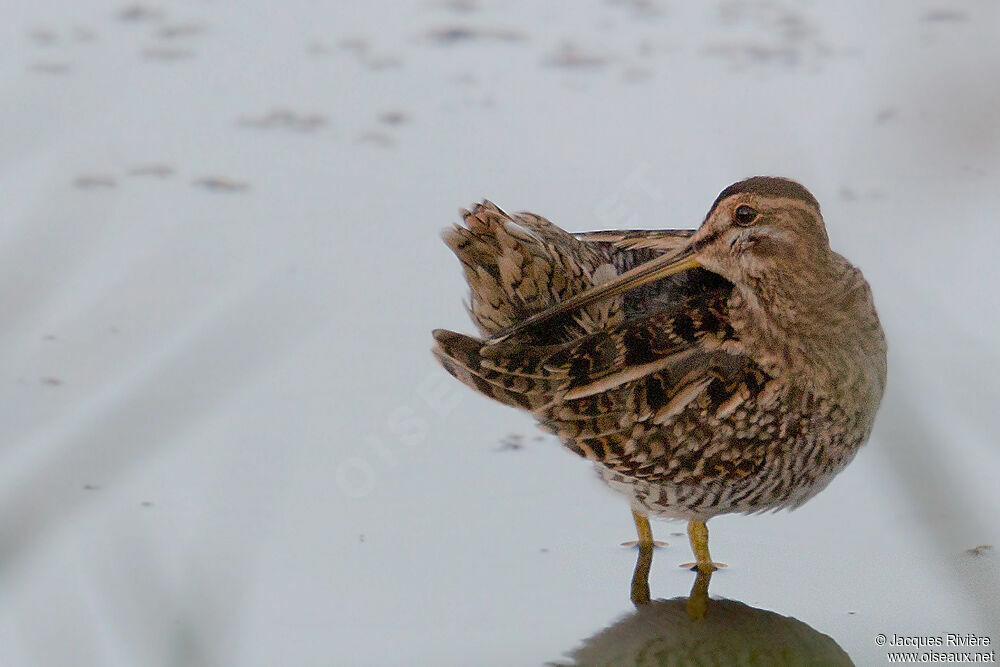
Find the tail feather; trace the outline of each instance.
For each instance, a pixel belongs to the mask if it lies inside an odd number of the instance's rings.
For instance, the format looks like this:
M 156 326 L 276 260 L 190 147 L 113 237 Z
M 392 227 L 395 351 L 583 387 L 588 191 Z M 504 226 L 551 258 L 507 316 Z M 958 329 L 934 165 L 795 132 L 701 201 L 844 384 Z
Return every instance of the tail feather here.
M 445 369 L 456 378 L 471 388 L 510 406 L 524 408 L 533 412 L 544 409 L 565 391 L 564 383 L 503 372 L 485 365 L 480 352 L 483 342 L 476 338 L 445 330 L 434 330 L 435 343 L 432 352 Z
M 532 405 L 525 396 L 507 391 L 496 385 L 491 384 L 482 378 L 472 373 L 458 364 L 439 348 L 435 347 L 432 351 L 433 355 L 447 372 L 464 384 L 481 394 L 494 399 L 508 406 L 532 410 Z
M 471 292 L 469 308 L 470 315 L 484 337 L 501 329 L 517 323 L 573 295 L 614 278 L 617 274 L 604 251 L 581 241 L 540 216 L 524 213 L 508 215 L 487 200 L 468 211 L 462 210 L 463 224 L 446 229 L 441 236 L 462 263 Z M 592 305 L 564 318 L 546 331 L 544 343 L 566 341 L 602 328 L 621 318 L 622 300 L 618 297 Z
M 486 201 L 462 212 L 463 222 L 445 230 L 441 237 L 461 261 L 471 294 L 468 310 L 483 337 L 517 323 L 572 296 L 613 279 L 617 274 L 608 248 L 579 240 L 542 217 L 528 213 L 508 214 Z M 572 373 L 593 372 L 619 355 L 618 346 L 602 343 L 607 336 L 591 340 L 587 363 L 570 366 L 564 358 L 569 348 L 578 346 L 582 337 L 617 325 L 623 318 L 623 299 L 619 296 L 601 301 L 554 320 L 543 330 L 485 349 L 481 339 L 443 330 L 434 331 L 434 355 L 446 370 L 469 387 L 503 403 L 541 414 L 563 399 L 572 386 Z M 604 422 L 584 427 L 585 432 L 605 432 L 612 425 Z

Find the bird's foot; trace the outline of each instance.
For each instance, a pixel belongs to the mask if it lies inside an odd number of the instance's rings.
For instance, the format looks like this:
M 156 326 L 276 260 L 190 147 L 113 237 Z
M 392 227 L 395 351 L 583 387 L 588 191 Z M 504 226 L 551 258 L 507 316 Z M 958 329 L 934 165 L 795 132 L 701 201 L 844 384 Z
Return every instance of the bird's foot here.
M 711 557 L 708 548 L 708 529 L 703 521 L 692 520 L 688 524 L 688 533 L 693 552 L 696 558 L 696 562 L 682 564 L 681 567 L 688 568 L 694 571 L 708 574 L 720 568 L 726 567 L 726 564 L 714 562 Z
M 620 546 L 625 547 L 642 547 L 643 543 L 638 540 L 633 540 L 620 543 Z M 668 542 L 655 540 L 650 543 L 653 547 L 658 548 L 664 547 L 668 546 Z
M 711 561 L 701 563 L 697 562 L 682 563 L 679 567 L 689 569 L 696 572 L 713 572 L 719 569 L 728 567 L 728 564 Z

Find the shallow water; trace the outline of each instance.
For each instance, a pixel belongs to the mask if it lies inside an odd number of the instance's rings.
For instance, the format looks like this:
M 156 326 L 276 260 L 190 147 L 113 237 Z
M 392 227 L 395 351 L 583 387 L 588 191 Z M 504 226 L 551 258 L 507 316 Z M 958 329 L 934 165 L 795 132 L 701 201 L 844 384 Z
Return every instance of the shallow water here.
M 995 2 L 806 4 L 746 1 L 569 3 L 479 2 L 342 3 L 186 2 L 135 5 L 49 0 L 15 10 L 2 25 L 0 191 L 0 342 L 7 360 L 0 399 L 0 663 L 13 665 L 534 664 L 713 654 L 723 663 L 758 639 L 873 665 L 888 663 L 877 637 L 982 636 L 1000 643 L 1000 571 L 997 558 L 1000 455 L 992 416 L 998 400 L 996 213 L 1000 208 L 1000 91 L 1000 53 L 992 46 L 1000 17 Z M 636 551 L 618 546 L 635 532 L 626 503 L 525 416 L 474 395 L 436 368 L 428 352 L 434 327 L 469 331 L 460 267 L 437 237 L 459 207 L 486 196 L 508 210 L 535 210 L 568 229 L 694 226 L 723 186 L 755 173 L 783 174 L 804 182 L 821 201 L 833 246 L 861 267 L 872 285 L 890 344 L 889 388 L 870 443 L 827 490 L 796 512 L 712 520 L 711 553 L 730 566 L 712 576 L 707 617 L 697 626 L 677 612 L 694 582 L 683 524 L 658 522 L 650 585 L 654 604 L 637 611 L 628 598 Z

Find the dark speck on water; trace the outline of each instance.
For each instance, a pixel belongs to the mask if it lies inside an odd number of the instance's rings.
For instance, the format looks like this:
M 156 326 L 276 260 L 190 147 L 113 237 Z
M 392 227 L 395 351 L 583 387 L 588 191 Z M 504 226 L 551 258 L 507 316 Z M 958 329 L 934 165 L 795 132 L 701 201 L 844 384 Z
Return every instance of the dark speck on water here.
M 545 64 L 551 66 L 572 69 L 590 69 L 602 67 L 609 63 L 609 59 L 602 55 L 585 51 L 576 45 L 570 44 L 563 44 L 552 54 L 545 59 Z
M 891 107 L 887 107 L 879 110 L 875 118 L 875 122 L 880 125 L 895 119 L 898 114 L 897 110 Z
M 86 174 L 77 177 L 74 181 L 74 185 L 78 188 L 84 189 L 103 188 L 112 188 L 116 186 L 116 182 L 114 177 L 108 175 Z
M 524 448 L 524 436 L 520 434 L 509 434 L 500 440 L 500 447 L 497 448 L 497 451 L 519 450 Z
M 194 185 L 218 192 L 234 192 L 246 190 L 249 186 L 248 183 L 235 181 L 229 179 L 218 177 L 204 177 L 194 181 Z
M 51 30 L 44 28 L 38 28 L 29 32 L 28 36 L 36 45 L 43 46 L 48 46 L 55 43 L 57 40 L 56 34 Z
M 993 545 L 989 544 L 984 544 L 966 550 L 966 553 L 976 557 L 984 555 L 988 552 L 993 550 Z
M 118 20 L 129 22 L 156 21 L 162 19 L 164 15 L 161 10 L 141 5 L 131 5 L 120 10 L 117 15 Z
M 923 22 L 960 22 L 968 20 L 968 15 L 961 11 L 949 9 L 932 9 L 925 13 L 922 17 Z
M 324 126 L 327 121 L 326 117 L 319 113 L 299 113 L 286 109 L 274 109 L 260 117 L 242 117 L 239 122 L 240 126 L 262 129 L 271 129 L 275 128 L 292 130 L 302 132 L 309 132 L 317 130 Z
M 501 28 L 475 27 L 468 26 L 448 26 L 431 29 L 428 33 L 428 37 L 432 42 L 443 45 L 449 45 L 462 42 L 481 41 L 504 42 L 520 42 L 526 39 L 524 34 L 516 30 Z
M 160 164 L 149 164 L 147 165 L 138 165 L 129 169 L 128 174 L 131 176 L 148 176 L 164 178 L 174 174 L 174 169 L 168 165 Z
M 381 114 L 378 118 L 381 123 L 388 125 L 399 125 L 405 123 L 408 119 L 407 115 L 400 111 L 391 111 Z

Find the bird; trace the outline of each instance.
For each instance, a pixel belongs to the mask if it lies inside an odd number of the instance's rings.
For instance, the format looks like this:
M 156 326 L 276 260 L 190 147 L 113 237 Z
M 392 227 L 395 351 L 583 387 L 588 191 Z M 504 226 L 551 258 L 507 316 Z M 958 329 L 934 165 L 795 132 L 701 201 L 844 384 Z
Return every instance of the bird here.
M 755 175 L 722 189 L 698 229 L 622 230 L 570 233 L 532 212 L 508 214 L 487 200 L 461 212 L 462 221 L 441 233 L 445 243 L 460 260 L 471 294 L 466 306 L 480 336 L 435 329 L 433 353 L 445 370 L 476 392 L 532 414 L 542 429 L 555 434 L 568 450 L 594 462 L 604 481 L 629 497 L 641 548 L 653 548 L 649 516 L 685 520 L 696 572 L 710 573 L 720 566 L 709 554 L 707 520 L 726 513 L 752 514 L 799 507 L 820 492 L 847 465 L 870 436 L 887 379 L 886 342 L 869 285 L 860 270 L 831 248 L 819 202 L 806 187 L 788 178 Z

